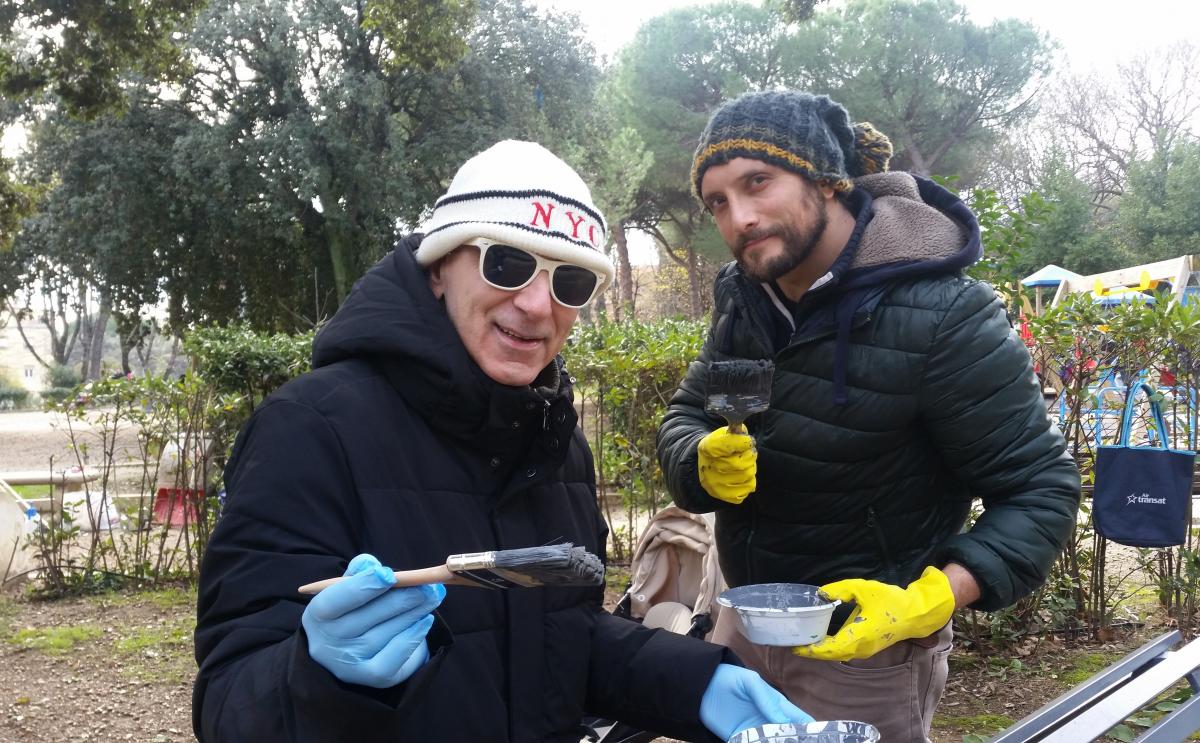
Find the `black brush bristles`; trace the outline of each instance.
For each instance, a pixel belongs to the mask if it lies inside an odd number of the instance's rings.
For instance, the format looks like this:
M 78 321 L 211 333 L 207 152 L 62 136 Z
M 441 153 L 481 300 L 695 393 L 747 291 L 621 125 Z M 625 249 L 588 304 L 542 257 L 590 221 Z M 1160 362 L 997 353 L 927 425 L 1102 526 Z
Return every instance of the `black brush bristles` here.
M 526 587 L 546 585 L 567 586 L 598 586 L 604 583 L 604 565 L 597 556 L 587 551 L 584 547 L 564 543 L 555 545 L 456 555 L 450 557 L 445 565 L 456 574 L 495 587 L 506 587 L 505 582 Z
M 741 425 L 748 416 L 768 410 L 775 364 L 769 360 L 737 360 L 711 362 L 708 367 L 705 411 L 726 418 L 731 432 L 740 433 L 742 429 Z

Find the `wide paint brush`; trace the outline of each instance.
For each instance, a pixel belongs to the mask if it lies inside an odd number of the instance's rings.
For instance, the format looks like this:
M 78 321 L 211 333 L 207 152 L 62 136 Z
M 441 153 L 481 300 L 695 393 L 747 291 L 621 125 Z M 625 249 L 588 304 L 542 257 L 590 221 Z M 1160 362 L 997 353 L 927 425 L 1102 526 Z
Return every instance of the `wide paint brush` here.
M 737 359 L 733 360 L 711 362 L 708 367 L 705 410 L 709 413 L 723 417 L 727 421 L 730 433 L 744 433 L 743 422 L 751 415 L 763 412 L 769 408 L 771 388 L 774 370 L 773 361 Z
M 547 585 L 564 586 L 600 586 L 604 580 L 604 566 L 598 557 L 581 547 L 564 543 L 548 546 L 470 553 L 451 555 L 444 565 L 405 571 L 393 571 L 397 580 L 393 587 L 406 587 L 438 583 L 493 588 L 534 587 Z M 323 580 L 301 586 L 298 590 L 303 594 L 315 594 L 326 588 L 347 578 L 343 576 Z

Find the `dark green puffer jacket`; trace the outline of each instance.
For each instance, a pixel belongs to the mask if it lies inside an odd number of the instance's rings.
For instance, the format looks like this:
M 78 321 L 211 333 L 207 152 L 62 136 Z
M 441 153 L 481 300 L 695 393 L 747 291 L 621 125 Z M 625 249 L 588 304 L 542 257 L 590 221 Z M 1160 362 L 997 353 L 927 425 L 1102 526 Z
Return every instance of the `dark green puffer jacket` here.
M 928 565 L 962 564 L 976 577 L 983 594 L 973 607 L 987 611 L 1007 606 L 1039 587 L 1069 534 L 1078 508 L 1081 481 L 1058 430 L 1048 420 L 1029 357 L 990 286 L 960 274 L 981 255 L 977 222 L 963 203 L 936 184 L 901 172 L 860 178 L 852 195 L 859 218 L 849 243 L 828 274 L 806 293 L 793 317 L 768 286 L 751 283 L 733 262 L 716 279 L 714 319 L 699 359 L 691 364 L 658 432 L 658 455 L 676 504 L 692 512 L 717 511 L 717 537 L 722 571 L 730 586 L 768 582 L 824 583 L 845 578 L 869 578 L 905 586 Z M 747 421 L 758 447 L 757 491 L 739 506 L 713 499 L 699 486 L 697 441 L 724 422 L 704 413 L 707 362 L 729 358 L 773 358 L 776 365 L 770 410 Z M 985 510 L 970 531 L 962 532 L 973 498 L 981 499 Z

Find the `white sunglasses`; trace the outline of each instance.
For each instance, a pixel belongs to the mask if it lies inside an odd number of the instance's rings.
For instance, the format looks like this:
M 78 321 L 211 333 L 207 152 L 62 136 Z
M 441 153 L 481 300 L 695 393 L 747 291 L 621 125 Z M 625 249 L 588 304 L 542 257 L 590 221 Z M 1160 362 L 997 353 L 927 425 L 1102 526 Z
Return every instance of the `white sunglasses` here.
M 603 275 L 591 269 L 573 263 L 549 259 L 525 249 L 485 239 L 479 238 L 462 244 L 480 248 L 479 270 L 481 277 L 491 287 L 509 291 L 518 291 L 531 284 L 541 270 L 546 270 L 550 278 L 551 296 L 561 305 L 574 309 L 583 307 L 594 298 L 603 282 Z

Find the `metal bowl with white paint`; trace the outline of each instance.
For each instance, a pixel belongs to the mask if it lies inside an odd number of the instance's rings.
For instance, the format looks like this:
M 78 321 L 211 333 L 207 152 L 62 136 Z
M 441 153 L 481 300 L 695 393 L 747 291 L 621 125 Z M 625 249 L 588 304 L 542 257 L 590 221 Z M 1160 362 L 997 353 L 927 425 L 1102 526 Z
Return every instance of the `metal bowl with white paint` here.
M 793 646 L 813 644 L 825 637 L 834 609 L 842 602 L 826 597 L 817 586 L 789 583 L 769 583 L 748 585 L 726 590 L 715 599 L 720 606 L 733 609 L 738 617 L 741 631 L 752 643 L 771 646 Z
M 729 743 L 876 743 L 881 739 L 877 729 L 868 723 L 846 720 L 811 722 L 803 725 L 787 724 L 766 724 L 740 731 L 727 741 Z

